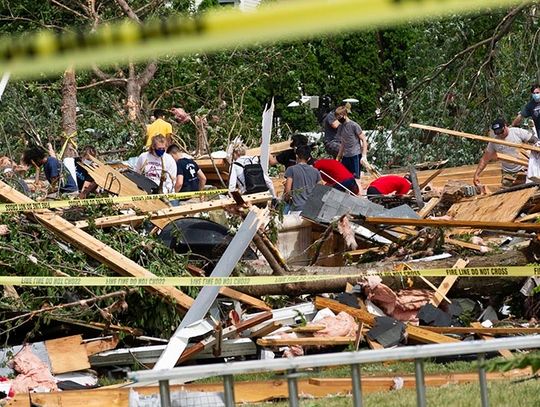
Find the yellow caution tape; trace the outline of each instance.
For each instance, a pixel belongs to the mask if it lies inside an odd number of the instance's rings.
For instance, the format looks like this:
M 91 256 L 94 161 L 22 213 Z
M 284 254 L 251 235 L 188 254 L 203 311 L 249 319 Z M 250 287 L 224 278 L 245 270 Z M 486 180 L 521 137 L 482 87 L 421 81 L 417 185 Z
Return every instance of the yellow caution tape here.
M 51 277 L 31 276 L 27 277 L 13 276 L 0 276 L 0 285 L 29 286 L 250 286 L 309 282 L 338 279 L 347 279 L 371 276 L 389 277 L 402 276 L 412 277 L 416 276 L 431 277 L 457 276 L 464 277 L 523 277 L 540 275 L 540 266 L 512 266 L 506 267 L 459 268 L 393 271 L 363 273 L 343 275 L 300 275 L 278 276 L 230 277 L 91 277 Z
M 173 199 L 183 199 L 206 195 L 212 195 L 228 193 L 227 189 L 221 189 L 217 190 L 211 190 L 184 192 L 165 194 L 141 195 L 82 199 L 65 200 L 22 203 L 18 203 L 0 204 L 0 213 L 42 210 L 43 209 L 50 209 L 76 207 L 85 207 L 106 204 L 117 204 L 137 202 L 153 200 L 166 198 L 170 200 Z
M 104 25 L 92 32 L 77 31 L 60 34 L 49 31 L 42 31 L 32 35 L 21 36 L 17 38 L 7 37 L 0 41 L 0 71 L 10 72 L 17 78 L 37 77 L 44 74 L 60 73 L 72 65 L 77 69 L 88 68 L 95 64 L 105 65 L 130 61 L 134 62 L 178 54 L 211 51 L 228 48 L 310 37 L 342 31 L 388 26 L 459 13 L 475 12 L 495 7 L 511 6 L 523 2 L 516 0 L 485 0 L 481 1 L 457 0 L 299 0 L 272 2 L 259 7 L 256 12 L 243 12 L 236 8 L 213 9 L 203 15 L 191 19 L 175 16 L 165 20 L 156 20 L 140 25 L 127 20 L 115 25 Z

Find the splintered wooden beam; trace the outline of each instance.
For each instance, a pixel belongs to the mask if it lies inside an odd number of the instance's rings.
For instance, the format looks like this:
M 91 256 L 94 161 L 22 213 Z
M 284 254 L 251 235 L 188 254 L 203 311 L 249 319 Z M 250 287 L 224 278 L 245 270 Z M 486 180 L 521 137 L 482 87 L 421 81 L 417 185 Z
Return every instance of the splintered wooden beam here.
M 265 347 L 295 346 L 329 346 L 346 345 L 354 343 L 356 339 L 355 337 L 306 337 L 304 338 L 261 338 L 257 340 L 257 345 Z
M 537 232 L 540 231 L 540 224 L 533 224 L 509 222 L 468 221 L 466 220 L 445 220 L 423 219 L 394 218 L 372 217 L 368 217 L 363 220 L 364 224 L 375 225 L 394 225 L 409 226 L 432 227 L 461 227 L 477 229 L 496 230 L 502 230 L 517 231 L 521 230 Z
M 121 224 L 134 224 L 148 218 L 155 220 L 166 220 L 167 223 L 195 213 L 218 210 L 231 205 L 236 205 L 235 199 L 231 198 L 219 199 L 196 203 L 182 204 L 177 207 L 169 207 L 152 213 L 148 213 L 146 216 L 136 215 L 124 215 L 110 216 L 94 219 L 95 226 L 102 228 L 120 225 Z M 262 192 L 243 196 L 244 201 L 249 204 L 253 204 L 270 201 L 273 198 L 269 192 Z M 80 221 L 75 223 L 77 227 L 84 228 L 89 226 L 89 221 Z
M 320 309 L 324 308 L 328 308 L 334 312 L 339 312 L 343 311 L 358 319 L 365 324 L 372 326 L 375 324 L 375 316 L 365 311 L 344 305 L 336 301 L 320 297 L 316 297 L 315 304 L 316 308 Z M 460 342 L 458 339 L 452 338 L 414 326 L 406 324 L 406 331 L 409 338 L 422 343 L 447 343 Z
M 290 148 L 291 140 L 288 140 L 286 141 L 270 144 L 270 154 L 276 154 L 285 151 L 292 149 Z M 257 147 L 255 148 L 251 148 L 246 151 L 246 155 L 251 156 L 260 156 L 261 154 L 261 147 Z
M 430 302 L 433 306 L 438 307 L 442 301 L 444 297 L 450 290 L 453 285 L 457 280 L 459 276 L 446 276 L 441 283 L 435 293 Z M 458 268 L 462 268 L 466 267 L 469 262 L 468 260 L 458 259 L 456 263 L 451 267 L 455 269 Z
M 540 147 L 537 147 L 531 144 L 519 144 L 506 141 L 501 139 L 489 137 L 481 136 L 469 133 L 462 132 L 448 129 L 441 128 L 419 124 L 411 123 L 410 127 L 441 133 L 485 142 L 491 142 L 495 144 L 499 144 L 512 147 L 519 148 L 527 150 L 536 151 L 540 152 Z
M 496 153 L 497 157 L 498 160 L 507 162 L 520 165 L 526 167 L 528 166 L 528 160 L 526 159 L 517 158 L 513 156 L 506 154 L 500 153 Z
M 506 359 L 513 359 L 514 357 L 513 353 L 510 350 L 506 349 L 501 349 L 497 351 Z M 477 334 L 481 339 L 485 340 L 489 340 L 493 339 L 493 336 L 489 334 L 481 333 L 477 333 Z M 480 322 L 476 321 L 471 323 L 472 328 L 481 328 L 482 326 Z
M 49 210 L 44 210 L 38 213 L 34 213 L 34 217 L 48 229 L 65 241 L 104 264 L 122 276 L 158 278 L 158 277 L 138 264 L 82 230 L 79 229 L 69 222 Z M 177 306 L 182 311 L 188 310 L 193 302 L 193 299 L 174 287 L 146 287 L 146 289 L 163 297 Z M 10 202 L 17 203 L 33 203 L 33 200 L 1 181 L 0 182 L 0 196 Z
M 443 327 L 425 326 L 421 326 L 423 329 L 443 334 L 463 334 L 500 335 L 525 335 L 540 334 L 540 328 L 522 327 L 499 327 L 487 328 L 482 326 L 460 327 Z

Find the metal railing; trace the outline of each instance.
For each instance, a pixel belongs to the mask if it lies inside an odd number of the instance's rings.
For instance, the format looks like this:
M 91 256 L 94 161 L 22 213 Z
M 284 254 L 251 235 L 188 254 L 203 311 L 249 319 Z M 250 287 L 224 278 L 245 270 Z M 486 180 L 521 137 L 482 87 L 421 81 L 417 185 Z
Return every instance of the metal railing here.
M 426 358 L 472 354 L 478 354 L 478 362 L 479 382 L 482 406 L 489 407 L 486 374 L 483 361 L 485 353 L 506 349 L 523 349 L 540 348 L 540 335 L 487 340 L 468 341 L 452 343 L 400 347 L 389 349 L 334 353 L 268 360 L 260 360 L 179 367 L 170 369 L 129 372 L 128 377 L 137 382 L 159 382 L 161 407 L 171 407 L 169 381 L 174 379 L 178 380 L 191 381 L 202 377 L 223 376 L 225 403 L 228 407 L 234 406 L 234 374 L 276 371 L 288 371 L 287 377 L 289 393 L 289 406 L 294 407 L 299 406 L 297 381 L 299 369 L 346 365 L 351 365 L 351 371 L 353 402 L 355 407 L 362 407 L 361 375 L 360 370 L 361 364 L 397 360 L 415 360 L 415 370 L 417 401 L 417 406 L 426 407 L 426 400 L 424 376 L 424 362 Z

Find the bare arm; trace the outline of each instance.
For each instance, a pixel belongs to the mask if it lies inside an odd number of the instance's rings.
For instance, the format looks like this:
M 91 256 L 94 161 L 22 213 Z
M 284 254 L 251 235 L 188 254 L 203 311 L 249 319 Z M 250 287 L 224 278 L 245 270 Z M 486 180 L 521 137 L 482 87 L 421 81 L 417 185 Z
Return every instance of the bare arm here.
M 289 201 L 291 197 L 292 187 L 293 182 L 292 177 L 288 177 L 290 178 L 286 178 L 285 186 L 284 191 L 284 197 L 285 201 Z
M 474 185 L 479 186 L 480 184 L 480 178 L 479 180 L 480 175 L 483 171 L 487 165 L 490 160 L 496 159 L 496 152 L 491 152 L 485 151 L 479 162 L 474 175 L 473 180 Z
M 335 120 L 331 123 L 330 124 L 331 127 L 335 129 L 337 129 L 339 127 L 340 123 L 337 119 Z
M 199 181 L 199 190 L 203 190 L 206 184 L 207 180 L 206 176 L 205 175 L 202 170 L 199 169 L 197 173 L 197 174 Z
M 516 127 L 520 126 L 520 125 L 522 121 L 523 117 L 520 112 L 514 119 L 511 124 L 512 127 Z
M 362 158 L 367 159 L 368 144 L 367 139 L 363 131 L 358 135 L 361 144 L 362 146 Z
M 179 192 L 181 189 L 183 185 L 183 181 L 184 177 L 183 175 L 177 175 L 174 188 L 175 192 Z

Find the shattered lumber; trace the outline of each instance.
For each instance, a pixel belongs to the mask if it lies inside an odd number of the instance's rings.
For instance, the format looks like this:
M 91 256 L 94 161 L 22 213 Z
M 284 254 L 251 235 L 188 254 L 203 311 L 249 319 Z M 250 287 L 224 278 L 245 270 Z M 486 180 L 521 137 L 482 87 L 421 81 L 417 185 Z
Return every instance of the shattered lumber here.
M 540 334 L 540 327 L 533 328 L 529 327 L 495 327 L 489 328 L 481 326 L 461 327 L 444 327 L 422 326 L 423 329 L 443 334 L 462 334 L 466 335 L 470 334 L 489 335 L 519 335 Z
M 315 305 L 318 309 L 327 308 L 337 313 L 343 311 L 358 319 L 366 325 L 373 326 L 375 322 L 375 316 L 363 310 L 344 305 L 336 301 L 316 296 Z M 452 338 L 433 332 L 425 330 L 416 326 L 406 325 L 406 331 L 408 335 L 408 338 L 421 343 L 448 343 L 459 342 L 459 339 Z
M 33 212 L 34 217 L 46 227 L 61 238 L 107 266 L 123 276 L 156 278 L 156 276 L 141 266 L 85 232 L 77 228 L 72 224 L 49 210 L 44 210 L 41 212 Z M 182 311 L 188 310 L 194 300 L 179 290 L 173 287 L 147 287 L 146 289 L 161 296 L 174 304 Z M 0 180 L 0 196 L 10 202 L 19 203 L 33 203 L 34 201 L 3 182 Z
M 433 306 L 438 307 L 442 301 L 444 297 L 450 290 L 459 277 L 457 276 L 446 276 L 440 284 L 433 297 L 430 302 Z M 451 268 L 463 268 L 467 266 L 468 260 L 459 259 Z
M 509 222 L 468 221 L 466 220 L 445 220 L 423 219 L 393 218 L 373 217 L 366 217 L 362 222 L 369 225 L 398 225 L 407 226 L 430 227 L 440 227 L 459 228 L 463 227 L 467 228 L 491 230 L 501 230 L 518 231 L 522 230 L 534 232 L 540 232 L 540 224 L 533 224 Z
M 109 216 L 95 219 L 94 223 L 96 227 L 104 228 L 126 223 L 127 224 L 135 222 L 139 222 L 147 218 L 154 219 L 165 219 L 169 222 L 195 213 L 212 211 L 222 209 L 228 206 L 236 205 L 236 201 L 232 198 L 223 198 L 225 199 L 214 200 L 197 203 L 190 203 L 183 204 L 177 207 L 168 207 L 157 211 L 146 214 L 146 216 L 136 215 L 125 215 Z M 266 202 L 272 199 L 270 192 L 263 192 L 244 196 L 243 199 L 248 203 L 252 204 Z M 88 227 L 89 221 L 80 221 L 75 223 L 77 227 L 82 228 Z
M 257 345 L 265 347 L 295 346 L 327 346 L 346 345 L 353 344 L 357 337 L 306 337 L 304 338 L 261 338 L 257 340 Z
M 534 145 L 528 144 L 519 144 L 506 141 L 501 139 L 489 137 L 481 136 L 473 134 L 447 129 L 424 125 L 420 124 L 412 123 L 410 125 L 411 127 L 446 134 L 460 137 L 467 138 L 479 141 L 490 142 L 495 144 L 499 144 L 525 150 L 536 151 L 540 152 L 540 148 Z

